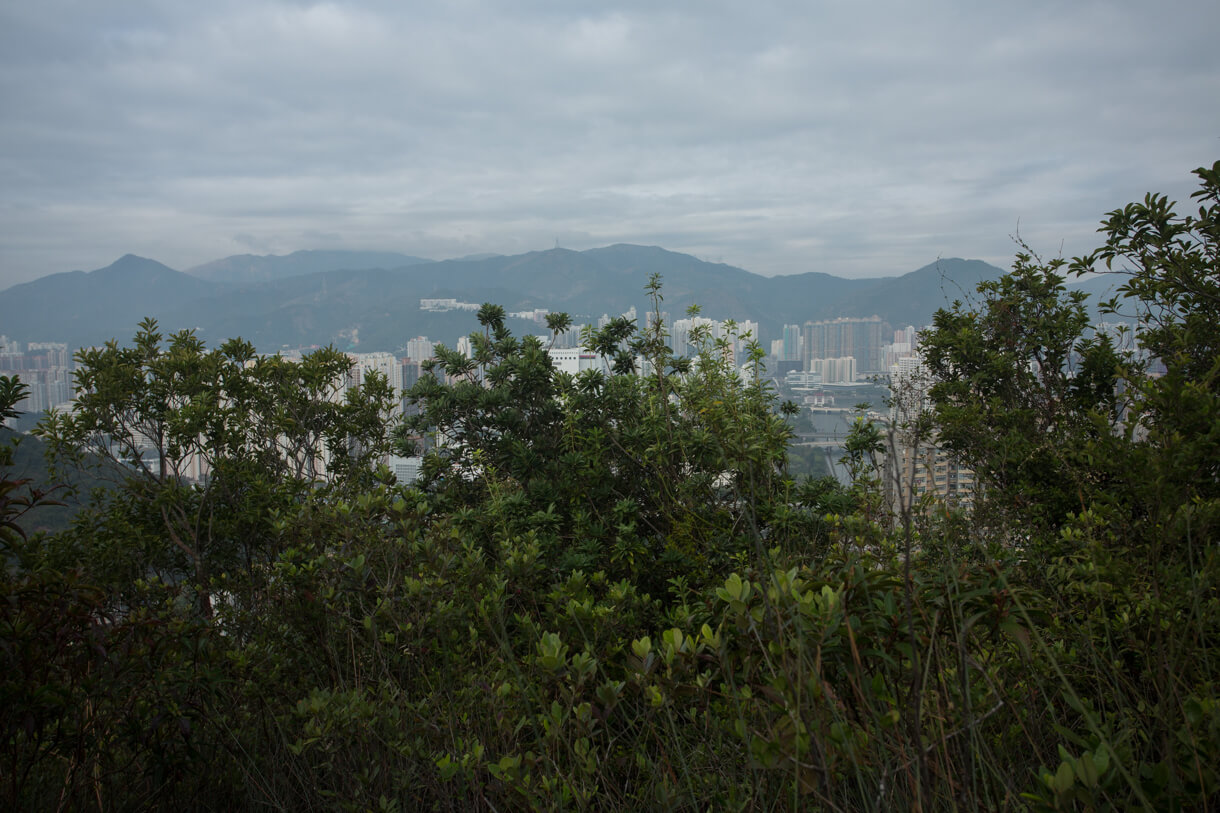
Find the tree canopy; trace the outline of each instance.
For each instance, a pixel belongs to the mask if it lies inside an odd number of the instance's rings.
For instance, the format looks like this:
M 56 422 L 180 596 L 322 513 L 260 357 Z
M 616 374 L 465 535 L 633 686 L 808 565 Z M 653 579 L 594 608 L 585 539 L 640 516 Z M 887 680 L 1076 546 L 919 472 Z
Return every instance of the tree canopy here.
M 80 547 L 106 546 L 113 579 L 130 582 L 153 573 L 170 582 L 185 578 L 194 584 L 200 606 L 210 613 L 211 578 L 218 573 L 250 569 L 273 558 L 279 552 L 268 542 L 274 516 L 295 507 L 321 487 L 329 495 L 356 494 L 376 483 L 374 469 L 387 450 L 390 410 L 396 398 L 383 377 L 369 376 L 357 387 L 344 389 L 352 360 L 330 347 L 295 361 L 257 355 L 249 343 L 236 338 L 211 351 L 190 331 L 178 332 L 165 343 L 153 320 L 143 322 L 130 348 L 111 343 L 77 353 L 76 397 L 71 411 L 51 412 L 37 428 L 58 465 L 93 466 L 119 482 L 90 522 L 64 537 L 68 557 L 84 555 Z M 133 538 L 143 539 L 133 557 Z
M 485 331 L 472 335 L 473 356 L 442 348 L 406 398 L 417 410 L 402 431 L 432 441 L 421 486 L 469 522 L 463 531 L 481 539 L 492 530 L 486 523 L 510 517 L 513 532 L 536 534 L 549 563 L 561 570 L 597 570 L 638 580 L 652 592 L 663 592 L 669 577 L 704 578 L 755 547 L 761 525 L 791 500 L 791 482 L 785 478 L 785 450 L 792 433 L 774 396 L 760 375 L 745 381 L 734 363 L 736 334 L 713 341 L 705 329 L 695 331 L 691 341 L 700 351 L 694 360 L 675 356 L 665 341 L 658 312 L 651 331 L 640 334 L 634 324 L 621 317 L 584 338 L 604 364 L 574 375 L 557 370 L 539 338 L 515 339 L 504 326 L 502 308 L 484 307 L 478 314 Z M 568 316 L 553 313 L 550 326 L 557 333 L 567 327 Z M 802 525 L 800 545 L 809 545 L 817 522 Z M 762 353 L 751 341 L 748 364 L 757 367 Z M 661 289 L 656 278 L 650 288 L 659 308 Z M 482 510 L 490 501 L 498 511 Z
M 860 415 L 845 451 L 855 482 L 794 480 L 786 467 L 787 412 L 759 375 L 762 352 L 695 331 L 696 357 L 680 358 L 667 349 L 659 279 L 648 286 L 656 307 L 646 330 L 620 319 L 584 336 L 599 368 L 564 375 L 550 362 L 545 339 L 511 336 L 499 306 L 483 306 L 470 358 L 445 348 L 408 394 L 409 418 L 397 427 L 388 417 L 396 396 L 377 375 L 347 388 L 348 358 L 329 348 L 297 361 L 258 355 L 240 339 L 209 350 L 189 331 L 165 338 L 146 321 L 131 343 L 82 351 L 77 405 L 39 426 L 59 466 L 97 465 L 117 483 L 59 535 L 25 534 L 23 512 L 40 498 L 0 460 L 0 798 L 7 808 L 403 809 L 1186 810 L 1220 806 L 1220 558 L 1217 554 L 1220 164 L 1200 169 L 1197 213 L 1154 195 L 1106 216 L 1103 247 L 1083 258 L 1045 261 L 1023 246 L 1010 274 L 941 311 L 920 345 L 933 380 L 917 435 L 977 472 L 975 505 L 899 500 L 900 520 L 888 515 L 876 470 L 901 440 L 898 427 Z M 1065 278 L 1089 272 L 1125 275 L 1110 311 L 1137 317 L 1127 335 L 1097 329 Z M 422 479 L 398 485 L 378 464 L 391 446 L 425 448 Z M 8 416 L 23 393 L 19 380 L 0 378 L 0 414 Z M 550 315 L 552 333 L 569 327 L 566 315 Z

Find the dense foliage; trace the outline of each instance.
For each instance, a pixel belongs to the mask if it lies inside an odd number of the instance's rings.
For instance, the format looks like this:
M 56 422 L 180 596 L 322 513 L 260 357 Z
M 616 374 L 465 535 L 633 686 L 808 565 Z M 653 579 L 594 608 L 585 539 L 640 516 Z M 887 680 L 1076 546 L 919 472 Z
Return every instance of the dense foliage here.
M 420 486 L 444 512 L 453 512 L 467 541 L 492 544 L 496 534 L 530 534 L 538 541 L 545 563 L 561 574 L 577 569 L 626 579 L 655 596 L 665 592 L 668 580 L 680 577 L 688 586 L 700 585 L 758 547 L 761 524 L 774 525 L 768 545 L 807 551 L 820 539 L 820 514 L 798 504 L 791 483 L 784 479 L 785 450 L 792 432 L 758 372 L 762 354 L 756 343 L 750 343 L 750 381 L 743 381 L 734 363 L 735 334 L 713 341 L 704 326 L 693 331 L 691 341 L 700 352 L 694 359 L 675 356 L 666 343 L 658 311 L 651 330 L 637 336 L 635 324 L 622 317 L 586 337 L 586 344 L 608 364 L 573 375 L 557 371 L 537 337 L 515 338 L 505 329 L 501 308 L 486 305 L 478 315 L 486 331 L 474 335 L 472 358 L 444 348 L 407 397 L 419 412 L 408 420 L 403 431 L 431 440 L 434 448 Z M 568 328 L 567 316 L 554 314 L 550 326 L 557 332 Z M 650 287 L 659 311 L 660 283 L 655 278 Z
M 758 351 L 738 370 L 729 344 L 698 335 L 692 360 L 669 353 L 659 318 L 642 332 L 620 320 L 586 338 L 609 372 L 558 373 L 540 340 L 510 336 L 499 308 L 485 306 L 471 359 L 446 350 L 410 393 L 411 415 L 396 431 L 386 419 L 391 396 L 378 378 L 338 400 L 346 359 L 330 349 L 298 361 L 258 357 L 239 340 L 208 352 L 189 332 L 163 339 L 146 323 L 131 346 L 84 351 L 78 408 L 40 427 L 62 465 L 111 458 L 121 482 L 63 535 L 26 539 L 20 514 L 42 496 L 6 476 L 0 486 L 0 538 L 6 557 L 0 619 L 0 801 L 13 808 L 434 809 L 1202 809 L 1220 804 L 1220 705 L 1215 647 L 1220 623 L 1215 536 L 1219 485 L 1220 165 L 1199 171 L 1201 209 L 1185 217 L 1156 195 L 1109 216 L 1099 252 L 1064 264 L 1021 253 L 1010 275 L 939 314 L 922 347 L 936 379 L 919 433 L 975 468 L 981 484 L 973 514 L 913 498 L 888 511 L 874 464 L 906 427 L 859 422 L 847 449 L 854 485 L 789 477 L 785 409 L 757 377 Z M 1127 338 L 1095 335 L 1064 274 L 1094 270 L 1128 274 L 1113 307 L 1140 318 Z M 373 466 L 393 438 L 428 447 L 421 482 L 399 486 Z M 0 409 L 20 399 L 20 383 L 0 379 Z M 180 475 L 203 461 L 209 477 L 193 482 Z

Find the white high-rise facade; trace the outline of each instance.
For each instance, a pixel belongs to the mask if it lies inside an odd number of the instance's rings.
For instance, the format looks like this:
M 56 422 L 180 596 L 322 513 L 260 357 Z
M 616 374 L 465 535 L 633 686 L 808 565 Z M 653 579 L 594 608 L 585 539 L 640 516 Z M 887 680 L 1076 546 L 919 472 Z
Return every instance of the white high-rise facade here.
M 820 359 L 812 359 L 810 363 L 809 372 L 821 375 L 821 379 L 824 384 L 843 384 L 852 383 L 856 380 L 857 370 L 855 357 L 850 356 L 836 358 Z
M 803 341 L 801 325 L 784 324 L 781 342 L 781 350 L 777 357 L 779 361 L 789 362 L 802 360 L 802 351 Z
M 575 348 L 552 348 L 547 351 L 552 361 L 553 366 L 562 372 L 574 375 L 588 369 L 595 369 L 605 372 L 609 372 L 608 366 L 603 358 L 595 353 L 582 347 Z
M 435 342 L 433 342 L 426 337 L 417 337 L 408 341 L 406 347 L 407 357 L 411 360 L 417 363 L 433 358 Z
M 690 334 L 697 328 L 707 326 L 708 336 L 712 341 L 729 337 L 730 333 L 728 323 L 704 317 L 694 317 L 676 320 L 671 327 L 670 332 L 671 348 L 676 356 L 692 356 L 699 350 L 691 343 Z M 731 360 L 735 365 L 739 362 L 748 342 L 757 341 L 759 337 L 759 323 L 749 320 L 736 322 L 733 333 L 736 337 L 733 341 L 731 349 L 733 356 Z
M 401 364 L 393 354 L 385 352 L 376 353 L 348 354 L 355 363 L 349 377 L 351 385 L 356 386 L 362 384 L 365 376 L 368 372 L 375 371 L 384 375 L 389 385 L 397 391 L 401 390 L 403 385 Z
M 361 386 L 368 372 L 377 372 L 384 375 L 394 394 L 395 405 L 392 411 L 396 415 L 402 411 L 401 399 L 404 386 L 402 364 L 393 354 L 385 352 L 348 354 L 355 363 L 348 377 L 347 387 Z

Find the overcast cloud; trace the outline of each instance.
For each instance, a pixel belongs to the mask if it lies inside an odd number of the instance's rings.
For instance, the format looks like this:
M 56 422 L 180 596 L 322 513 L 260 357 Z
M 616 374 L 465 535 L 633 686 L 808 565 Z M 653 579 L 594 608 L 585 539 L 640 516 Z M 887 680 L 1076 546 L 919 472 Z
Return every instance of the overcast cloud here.
M 394 250 L 434 258 L 628 242 L 658 245 L 768 275 L 818 271 L 854 277 L 904 273 L 940 257 L 963 256 L 1008 265 L 1016 231 L 1046 255 L 1092 249 L 1102 214 L 1154 190 L 1183 201 L 1194 187 L 1189 170 L 1220 158 L 1220 2 L 1180 2 L 789 2 L 590 3 L 571 0 L 325 3 L 212 0 L 208 2 L 10 2 L 0 7 L 0 287 L 62 270 L 99 268 L 130 251 L 181 269 L 235 253 L 286 253 L 307 247 Z

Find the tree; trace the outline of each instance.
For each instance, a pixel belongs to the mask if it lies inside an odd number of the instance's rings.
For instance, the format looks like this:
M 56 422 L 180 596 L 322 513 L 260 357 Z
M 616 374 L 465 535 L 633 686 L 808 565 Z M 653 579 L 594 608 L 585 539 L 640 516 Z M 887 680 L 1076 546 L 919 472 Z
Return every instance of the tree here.
M 1133 540 L 1139 536 L 1158 550 L 1172 538 L 1201 537 L 1216 524 L 1220 478 L 1220 164 L 1194 171 L 1202 185 L 1192 196 L 1202 202 L 1196 214 L 1178 215 L 1173 202 L 1154 194 L 1109 214 L 1099 230 L 1107 236 L 1105 245 L 1085 257 L 1044 262 L 1026 250 L 1019 254 L 1011 274 L 980 286 L 981 302 L 954 305 L 937 313 L 933 329 L 922 337 L 921 351 L 936 382 L 931 391 L 939 440 L 978 473 L 991 503 L 1014 510 L 1040 527 L 1054 531 L 1070 516 L 1106 505 Z M 1092 331 L 1083 292 L 1066 290 L 1065 275 L 1098 272 L 1126 277 L 1115 297 L 1102 305 L 1103 312 L 1135 320 L 1133 346 L 1118 348 L 1108 334 Z
M 1029 251 L 1020 252 L 1009 275 L 979 284 L 980 301 L 958 302 L 936 313 L 932 329 L 921 336 L 920 351 L 933 381 L 929 391 L 938 443 L 975 471 L 991 509 L 1012 511 L 1036 528 L 1055 529 L 1070 512 L 1083 510 L 1091 499 L 1114 485 L 1116 473 L 1092 455 L 1093 446 L 1118 428 L 1125 410 L 1121 384 L 1124 360 L 1108 335 L 1092 333 L 1084 292 L 1066 290 L 1063 260 L 1044 262 Z
M 1102 272 L 1126 278 L 1114 298 L 1102 306 L 1107 313 L 1136 318 L 1134 337 L 1142 356 L 1164 367 L 1157 375 L 1132 375 L 1133 399 L 1127 421 L 1134 428 L 1140 478 L 1140 513 L 1157 529 L 1152 555 L 1192 556 L 1197 564 L 1220 521 L 1220 163 L 1194 170 L 1201 187 L 1191 195 L 1201 203 L 1195 214 L 1179 215 L 1165 196 L 1153 194 L 1110 213 L 1100 229 L 1108 238 L 1104 246 L 1072 263 L 1074 273 Z
M 1043 587 L 1059 621 L 1042 631 L 1046 657 L 1057 685 L 1062 723 L 1056 724 L 1072 745 L 1114 755 L 1123 776 L 1106 790 L 1145 808 L 1214 804 L 1220 746 L 1220 704 L 1215 691 L 1214 642 L 1220 638 L 1220 562 L 1214 542 L 1220 514 L 1220 170 L 1219 163 L 1194 171 L 1200 181 L 1198 214 L 1180 215 L 1164 196 L 1154 195 L 1110 213 L 1102 223 L 1106 244 L 1083 258 L 1043 262 L 1024 251 L 1004 279 L 980 286 L 981 302 L 940 311 L 920 347 L 937 382 L 931 390 L 939 439 L 976 470 L 987 498 L 975 511 L 1005 510 L 1002 526 L 1025 555 L 1013 576 Z M 1113 273 L 1126 279 L 1102 311 L 1136 319 L 1129 347 L 1116 347 L 1108 336 L 1091 333 L 1084 297 L 1064 286 L 1064 269 L 1072 273 Z M 1042 779 L 1055 806 L 1092 798 L 1072 779 L 1078 759 L 1065 751 L 1058 775 L 1044 770 Z
M 11 479 L 8 470 L 13 460 L 13 449 L 11 443 L 0 443 L 0 547 L 6 556 L 10 554 L 12 547 L 25 538 L 25 534 L 18 522 L 20 518 L 31 506 L 30 497 L 20 494 L 20 489 L 27 484 L 25 480 Z M 0 376 L 0 425 L 21 413 L 14 406 L 26 397 L 29 389 L 15 376 Z
M 190 330 L 174 334 L 165 346 L 153 320 L 143 321 L 131 347 L 120 347 L 114 342 L 77 353 L 77 395 L 72 411 L 51 413 L 37 427 L 59 464 L 101 467 L 121 483 L 102 510 L 72 537 L 77 544 L 109 547 L 102 555 L 90 557 L 96 565 L 110 568 L 116 580 L 128 583 L 150 574 L 192 583 L 203 614 L 210 615 L 210 577 L 231 569 L 249 571 L 272 555 L 270 526 L 276 514 L 321 489 L 336 495 L 358 493 L 373 482 L 375 468 L 388 449 L 386 421 L 395 398 L 383 377 L 368 376 L 361 386 L 342 392 L 352 361 L 331 347 L 317 351 L 296 362 L 278 356 L 260 357 L 249 343 L 236 338 L 209 352 Z
M 767 515 L 785 500 L 784 460 L 790 431 L 761 375 L 744 382 L 734 364 L 730 337 L 714 342 L 704 329 L 691 335 L 701 352 L 694 360 L 674 357 L 659 317 L 660 281 L 655 277 L 649 287 L 659 311 L 645 333 L 623 318 L 585 336 L 585 345 L 604 360 L 607 371 L 592 369 L 573 375 L 558 372 L 538 338 L 515 339 L 503 325 L 503 309 L 485 305 L 478 314 L 485 331 L 471 336 L 474 352 L 471 359 L 443 348 L 407 397 L 420 410 L 405 430 L 435 439 L 425 465 L 423 487 L 487 536 L 531 533 L 540 537 L 552 564 L 562 570 L 578 568 L 640 578 L 654 591 L 662 591 L 668 577 L 705 577 L 715 564 L 752 549 Z M 547 320 L 554 332 L 567 328 L 567 315 L 554 314 Z M 757 366 L 762 353 L 752 345 L 751 362 Z

